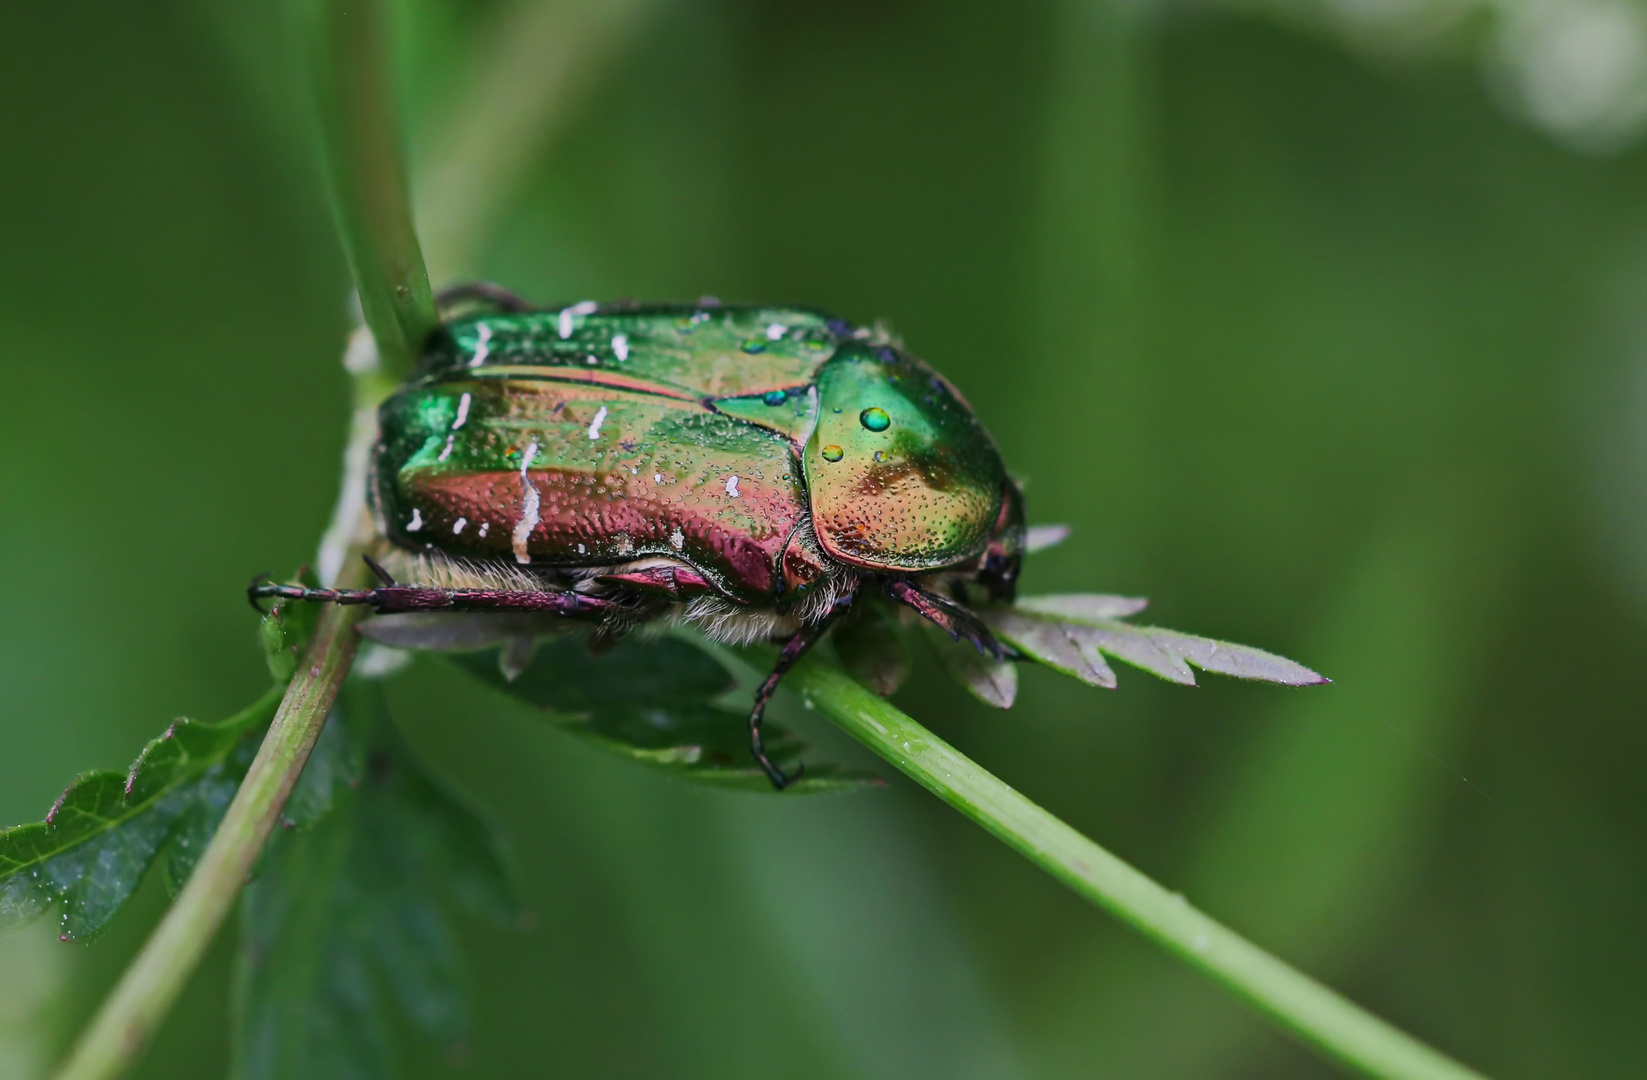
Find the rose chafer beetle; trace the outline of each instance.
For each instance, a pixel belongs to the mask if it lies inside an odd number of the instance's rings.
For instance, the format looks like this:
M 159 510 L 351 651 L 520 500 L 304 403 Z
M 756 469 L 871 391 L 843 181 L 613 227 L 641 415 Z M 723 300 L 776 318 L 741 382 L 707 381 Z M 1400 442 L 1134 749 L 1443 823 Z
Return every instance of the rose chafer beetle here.
M 757 691 L 749 719 L 751 752 L 776 788 L 790 782 L 762 749 L 761 716 L 781 677 L 870 588 L 999 658 L 1004 650 L 968 607 L 975 589 L 993 600 L 1011 600 L 1026 541 L 1021 495 L 971 406 L 941 375 L 882 336 L 804 308 L 720 305 L 583 304 L 539 310 L 494 286 L 474 285 L 444 293 L 443 308 L 479 301 L 484 309 L 448 318 L 427 343 L 416 371 L 381 407 L 368 494 L 382 543 L 371 565 L 382 585 L 343 591 L 254 582 L 251 596 L 369 605 L 377 612 L 511 612 L 589 622 L 607 639 L 659 618 L 693 624 L 723 643 L 785 640 L 775 667 Z

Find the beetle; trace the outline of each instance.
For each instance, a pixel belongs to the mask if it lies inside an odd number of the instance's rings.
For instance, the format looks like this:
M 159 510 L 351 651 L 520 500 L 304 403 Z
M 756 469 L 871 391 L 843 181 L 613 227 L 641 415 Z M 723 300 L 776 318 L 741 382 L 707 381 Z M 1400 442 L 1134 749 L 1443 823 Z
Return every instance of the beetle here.
M 378 530 L 375 589 L 320 589 L 256 581 L 250 597 L 369 605 L 377 612 L 511 612 L 594 623 L 599 640 L 661 618 L 694 625 L 721 642 L 785 641 L 776 664 L 757 691 L 749 717 L 750 751 L 776 789 L 791 782 L 762 747 L 761 718 L 783 675 L 871 588 L 999 659 L 1005 651 L 969 607 L 976 591 L 993 600 L 1011 600 L 1026 544 L 1022 497 L 989 435 L 961 394 L 936 371 L 882 334 L 803 307 L 585 302 L 541 309 L 498 287 L 479 282 L 442 293 L 443 320 L 411 375 L 381 407 L 369 481 L 369 502 Z

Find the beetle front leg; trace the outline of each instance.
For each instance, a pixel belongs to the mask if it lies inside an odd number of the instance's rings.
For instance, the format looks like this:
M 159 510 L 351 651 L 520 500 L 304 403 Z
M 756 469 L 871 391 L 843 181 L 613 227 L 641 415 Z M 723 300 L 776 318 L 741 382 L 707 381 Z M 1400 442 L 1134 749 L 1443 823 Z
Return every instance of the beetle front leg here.
M 784 644 L 774 668 L 756 691 L 749 719 L 750 746 L 752 755 L 765 773 L 775 789 L 781 791 L 804 773 L 804 762 L 799 766 L 794 776 L 786 776 L 765 752 L 761 726 L 765 708 L 785 674 L 817 643 L 832 624 L 851 607 L 855 594 L 849 594 L 836 600 L 820 621 L 813 625 L 805 625 Z
M 923 590 L 902 578 L 887 578 L 884 586 L 888 595 L 897 601 L 908 606 L 957 640 L 964 639 L 972 643 L 981 655 L 988 655 L 997 660 L 1005 659 L 1007 654 L 999 642 L 982 622 L 970 610 L 944 597 Z

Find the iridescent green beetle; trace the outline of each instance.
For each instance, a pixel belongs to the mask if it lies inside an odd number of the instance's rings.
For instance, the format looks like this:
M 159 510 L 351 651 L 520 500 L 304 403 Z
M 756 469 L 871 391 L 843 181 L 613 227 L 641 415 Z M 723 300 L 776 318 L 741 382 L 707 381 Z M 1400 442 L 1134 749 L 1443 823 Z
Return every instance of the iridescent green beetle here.
M 875 333 L 802 308 L 719 305 L 581 304 L 541 311 L 490 285 L 448 292 L 444 301 L 483 300 L 487 309 L 449 319 L 427 345 L 419 368 L 382 407 L 369 494 L 384 544 L 373 567 L 384 584 L 370 590 L 332 590 L 257 583 L 252 596 L 369 604 L 380 614 L 419 611 L 515 612 L 591 621 L 608 637 L 660 617 L 691 623 L 723 642 L 787 639 L 775 668 L 757 693 L 749 721 L 752 753 L 777 788 L 789 782 L 761 748 L 760 718 L 781 677 L 870 586 L 998 657 L 1003 650 L 967 607 L 973 586 L 994 599 L 1011 599 L 1026 539 L 1021 497 L 989 436 L 961 395 L 932 369 Z

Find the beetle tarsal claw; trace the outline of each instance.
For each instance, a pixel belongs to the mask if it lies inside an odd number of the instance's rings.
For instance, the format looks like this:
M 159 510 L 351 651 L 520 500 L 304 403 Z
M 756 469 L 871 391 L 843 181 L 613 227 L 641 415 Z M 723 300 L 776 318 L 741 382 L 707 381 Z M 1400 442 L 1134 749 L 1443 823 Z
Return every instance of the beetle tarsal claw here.
M 895 600 L 911 608 L 957 640 L 965 639 L 974 645 L 980 654 L 990 656 L 998 661 L 1006 658 L 1005 650 L 997 639 L 974 613 L 958 604 L 939 595 L 922 590 L 905 579 L 891 577 L 885 581 L 886 592 Z
M 265 572 L 253 577 L 247 588 L 247 599 L 251 606 L 261 615 L 267 614 L 258 601 L 267 595 L 263 590 L 265 585 L 272 581 L 272 574 Z

